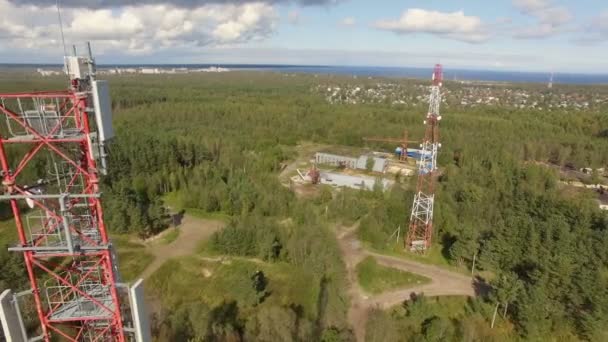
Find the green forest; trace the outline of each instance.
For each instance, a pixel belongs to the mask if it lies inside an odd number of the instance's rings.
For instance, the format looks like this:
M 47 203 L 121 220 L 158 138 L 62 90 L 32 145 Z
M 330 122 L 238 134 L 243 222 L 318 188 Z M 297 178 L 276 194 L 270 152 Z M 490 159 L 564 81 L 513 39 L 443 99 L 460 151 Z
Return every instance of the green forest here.
M 228 217 L 226 226 L 199 248 L 198 258 L 179 258 L 165 263 L 146 283 L 146 294 L 155 300 L 152 330 L 157 341 L 354 341 L 354 334 L 347 317 L 349 302 L 345 267 L 332 229 L 337 225 L 360 224 L 356 235 L 371 249 L 408 258 L 418 258 L 468 273 L 475 257 L 478 276 L 491 289 L 473 298 L 414 298 L 390 310 L 372 310 L 367 322 L 367 341 L 545 341 L 608 341 L 608 215 L 597 207 L 596 193 L 564 187 L 558 168 L 608 168 L 608 106 L 597 106 L 583 111 L 518 109 L 496 105 L 464 107 L 451 97 L 443 104 L 433 246 L 428 257 L 415 256 L 387 243 L 397 226 L 406 227 L 413 195 L 414 177 L 387 192 L 321 189 L 314 198 L 299 198 L 277 178 L 284 165 L 294 160 L 302 143 L 374 148 L 392 151 L 395 146 L 363 143 L 364 136 L 400 136 L 405 127 L 416 140 L 423 136 L 424 106 L 385 102 L 365 104 L 331 104 L 314 89 L 320 84 L 397 83 L 416 97 L 428 91 L 415 85 L 431 83 L 418 80 L 362 80 L 326 75 L 288 75 L 258 72 L 232 72 L 223 74 L 109 77 L 116 135 L 109 149 L 109 174 L 101 179 L 106 223 L 114 235 L 147 238 L 167 229 L 167 194 L 181 207 Z M 65 80 L 0 73 L 0 91 L 63 88 Z M 0 253 L 0 288 L 20 288 L 25 280 L 20 257 L 1 248 Z M 6 247 L 16 236 L 5 212 L 0 240 Z M 608 92 L 608 87 L 568 86 L 553 92 Z M 232 265 L 214 264 L 203 257 L 234 256 Z M 542 94 L 550 91 L 538 85 L 512 85 Z M 215 275 L 208 281 L 197 273 L 204 267 Z M 446 81 L 445 89 L 458 89 L 464 85 Z M 490 327 L 494 310 L 498 311 L 497 325 Z

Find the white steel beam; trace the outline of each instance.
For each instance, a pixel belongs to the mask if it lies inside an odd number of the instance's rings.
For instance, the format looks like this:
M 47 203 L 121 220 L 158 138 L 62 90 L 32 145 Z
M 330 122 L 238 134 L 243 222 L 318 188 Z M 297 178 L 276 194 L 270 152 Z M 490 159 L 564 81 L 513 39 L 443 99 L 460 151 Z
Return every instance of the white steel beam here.
M 4 333 L 7 342 L 23 342 L 27 341 L 27 337 L 25 333 L 15 301 L 15 297 L 12 292 L 13 291 L 6 289 L 0 296 L 0 319 Z

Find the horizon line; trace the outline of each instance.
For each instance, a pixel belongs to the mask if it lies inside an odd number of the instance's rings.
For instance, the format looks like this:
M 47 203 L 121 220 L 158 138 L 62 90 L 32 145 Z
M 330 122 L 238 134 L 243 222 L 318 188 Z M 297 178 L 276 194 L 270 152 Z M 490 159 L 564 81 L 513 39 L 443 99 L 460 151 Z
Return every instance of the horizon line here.
M 97 64 L 98 67 L 135 66 L 194 66 L 196 65 L 228 67 L 281 67 L 286 68 L 293 67 L 316 68 L 372 68 L 395 69 L 428 69 L 432 70 L 432 66 L 427 67 L 417 66 L 391 66 L 369 65 L 355 65 L 307 64 L 282 64 L 276 63 L 272 64 L 266 63 L 255 63 L 251 64 L 235 63 L 203 63 L 189 62 L 187 63 L 111 63 Z M 444 70 L 451 71 L 451 70 L 460 71 L 485 71 L 501 73 L 538 74 L 572 75 L 584 75 L 594 77 L 608 76 L 608 73 L 574 72 L 566 72 L 544 71 L 537 70 L 533 71 L 523 71 L 508 69 L 474 68 L 463 67 L 453 68 L 448 68 Z M 10 63 L 0 62 L 0 66 L 46 66 L 61 67 L 64 65 L 57 63 L 42 63 L 28 62 Z

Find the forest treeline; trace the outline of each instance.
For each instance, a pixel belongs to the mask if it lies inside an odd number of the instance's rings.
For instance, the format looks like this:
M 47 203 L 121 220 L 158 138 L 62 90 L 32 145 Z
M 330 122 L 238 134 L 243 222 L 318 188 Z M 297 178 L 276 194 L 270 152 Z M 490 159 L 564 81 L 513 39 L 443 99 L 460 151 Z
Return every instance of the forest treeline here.
M 229 325 L 197 324 L 195 317 L 226 314 L 209 307 L 176 305 L 165 309 L 155 332 L 167 339 L 254 340 L 257 333 L 259 340 L 352 340 L 346 320 L 347 301 L 343 267 L 336 244 L 328 228 L 334 221 L 349 224 L 361 221 L 359 237 L 380 250 L 398 225 L 405 226 L 414 192 L 397 187 L 388 192 L 322 191 L 322 195 L 311 201 L 297 199 L 290 190 L 280 185 L 277 176 L 282 164 L 295 156 L 298 142 L 306 141 L 335 145 L 363 146 L 363 136 L 399 136 L 406 127 L 414 139 L 423 135 L 424 108 L 387 104 L 331 105 L 310 89 L 323 80 L 310 76 L 287 77 L 277 74 L 239 72 L 222 75 L 196 75 L 111 78 L 111 86 L 117 135 L 110 148 L 109 174 L 102 179 L 107 223 L 112 231 L 148 237 L 167 227 L 167 209 L 161 198 L 168 193 L 174 194 L 182 206 L 231 215 L 229 226 L 211 238 L 210 248 L 219 253 L 259 258 L 272 263 L 289 263 L 298 271 L 312 274 L 318 292 L 326 292 L 322 311 L 297 313 L 287 307 L 257 309 L 240 302 L 256 312 L 252 318 L 234 316 Z M 584 112 L 517 110 L 489 106 L 465 109 L 444 107 L 441 125 L 442 149 L 438 160 L 441 168 L 437 197 L 434 242 L 453 265 L 469 267 L 475 255 L 479 270 L 494 275 L 490 281 L 494 290 L 470 307 L 479 313 L 479 306 L 499 307 L 514 328 L 505 336 L 536 340 L 551 336 L 588 340 L 606 340 L 608 321 L 608 221 L 590 195 L 571 192 L 558 185 L 558 175 L 538 162 L 578 168 L 608 166 L 608 113 L 594 111 Z M 458 338 L 458 319 L 433 323 L 450 338 Z M 252 321 L 266 321 L 284 318 L 286 331 L 271 331 Z M 400 335 L 418 341 L 424 335 L 423 322 L 419 323 L 420 335 Z M 480 327 L 488 322 L 477 316 L 468 323 Z M 309 328 L 305 332 L 294 328 L 296 320 Z M 372 145 L 389 150 L 394 146 Z M 357 82 L 343 78 L 339 82 Z

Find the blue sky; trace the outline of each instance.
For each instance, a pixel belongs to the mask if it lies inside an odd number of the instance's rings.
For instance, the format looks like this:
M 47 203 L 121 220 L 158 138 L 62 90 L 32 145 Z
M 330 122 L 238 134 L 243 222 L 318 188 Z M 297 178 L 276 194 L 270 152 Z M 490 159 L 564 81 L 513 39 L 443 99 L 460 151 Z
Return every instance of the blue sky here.
M 565 1 L 551 1 L 552 6 L 568 8 L 573 17 L 563 32 L 557 32 L 541 37 L 525 39 L 513 37 L 514 31 L 524 27 L 534 26 L 537 21 L 536 17 L 524 13 L 509 0 L 492 0 L 492 6 L 488 6 L 489 1 L 478 0 L 456 1 L 435 0 L 427 1 L 381 1 L 381 5 L 370 5 L 370 1 L 346 1 L 334 7 L 325 8 L 282 6 L 281 11 L 283 18 L 297 12 L 300 19 L 295 25 L 288 20 L 281 21 L 280 28 L 275 36 L 265 42 L 265 46 L 286 48 L 355 51 L 381 51 L 385 53 L 374 61 L 374 55 L 361 57 L 362 64 L 409 65 L 431 64 L 436 59 L 447 63 L 452 62 L 460 67 L 475 68 L 540 70 L 595 71 L 608 72 L 608 41 L 583 42 L 587 27 L 604 10 L 608 10 L 608 3 L 604 4 L 597 0 Z M 495 31 L 493 36 L 482 42 L 476 43 L 465 42 L 423 32 L 399 34 L 374 28 L 374 23 L 381 20 L 399 18 L 404 11 L 414 8 L 449 13 L 463 11 L 465 15 L 478 17 Z M 338 56 L 334 60 L 357 63 L 360 59 L 355 56 Z M 356 24 L 348 27 L 338 24 L 345 18 L 353 18 Z M 399 52 L 395 58 L 382 57 L 391 52 Z
M 234 63 L 405 66 L 427 66 L 439 61 L 448 67 L 505 70 L 608 73 L 608 3 L 598 0 L 485 0 L 372 1 L 354 0 L 174 0 L 129 0 L 129 6 L 118 0 L 62 0 L 61 4 L 67 43 L 92 40 L 100 63 Z M 62 52 L 56 18 L 51 15 L 55 0 L 0 0 L 0 18 L 6 25 L 0 28 L 0 62 L 49 62 Z M 45 20 L 32 20 L 44 16 Z

